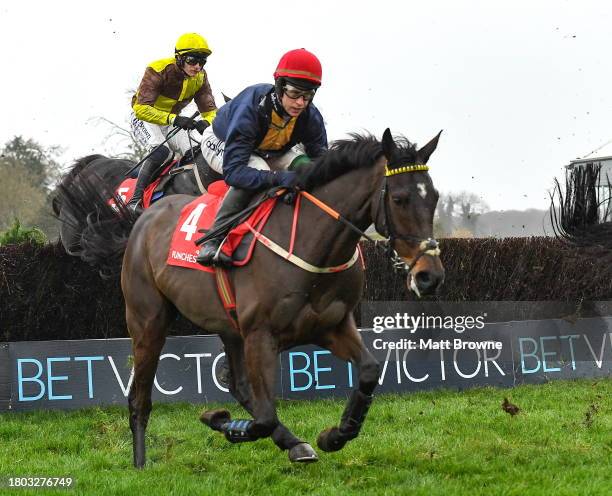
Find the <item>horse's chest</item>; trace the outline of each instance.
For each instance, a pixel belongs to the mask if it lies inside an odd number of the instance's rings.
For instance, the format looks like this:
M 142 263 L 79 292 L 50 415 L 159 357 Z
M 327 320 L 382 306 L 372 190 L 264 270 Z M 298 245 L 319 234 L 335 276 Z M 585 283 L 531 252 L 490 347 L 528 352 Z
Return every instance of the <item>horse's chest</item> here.
M 348 310 L 346 303 L 340 300 L 335 300 L 322 307 L 314 306 L 310 305 L 304 309 L 304 318 L 308 320 L 310 325 L 316 328 L 327 328 L 337 326 L 344 318 Z
M 299 309 L 295 308 L 291 309 L 287 307 L 279 310 L 276 316 L 282 315 L 287 319 L 283 322 L 277 318 L 271 319 L 280 324 L 280 328 L 285 329 L 292 329 L 290 333 L 282 333 L 281 342 L 281 347 L 287 346 L 292 346 L 298 343 L 310 343 L 317 342 L 318 338 L 326 333 L 330 330 L 336 328 L 345 318 L 350 307 L 344 302 L 340 300 L 334 300 L 324 305 L 310 302 L 303 302 Z M 288 344 L 283 342 L 287 339 L 290 341 Z

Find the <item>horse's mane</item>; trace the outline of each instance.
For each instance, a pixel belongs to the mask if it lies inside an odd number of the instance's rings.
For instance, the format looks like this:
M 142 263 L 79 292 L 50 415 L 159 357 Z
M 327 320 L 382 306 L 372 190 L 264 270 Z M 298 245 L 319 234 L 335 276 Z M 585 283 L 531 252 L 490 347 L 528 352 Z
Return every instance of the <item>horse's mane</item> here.
M 395 136 L 394 140 L 396 147 L 397 156 L 393 157 L 393 162 L 388 165 L 389 170 L 408 164 L 415 164 L 417 160 L 417 145 L 411 142 L 403 136 Z
M 103 155 L 97 154 L 92 154 L 76 160 L 73 166 L 62 178 L 55 191 L 60 191 L 68 189 L 73 182 L 75 177 L 93 161 L 102 158 L 108 158 Z M 60 212 L 61 202 L 57 195 L 53 199 L 52 204 L 53 210 L 57 216 Z
M 301 184 L 308 190 L 326 184 L 339 177 L 353 170 L 372 167 L 383 154 L 383 149 L 380 141 L 370 134 L 363 135 L 351 132 L 350 139 L 346 139 L 334 141 L 326 153 L 309 164 L 301 167 L 298 172 Z M 416 146 L 403 137 L 397 137 L 395 141 L 399 157 L 406 162 L 414 161 L 416 157 Z

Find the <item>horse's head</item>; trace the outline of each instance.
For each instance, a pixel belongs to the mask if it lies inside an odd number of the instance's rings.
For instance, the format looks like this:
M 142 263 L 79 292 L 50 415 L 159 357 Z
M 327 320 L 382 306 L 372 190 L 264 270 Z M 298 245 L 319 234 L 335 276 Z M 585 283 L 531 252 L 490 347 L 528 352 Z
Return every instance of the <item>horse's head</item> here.
M 396 266 L 407 270 L 407 286 L 419 296 L 434 292 L 444 279 L 444 269 L 439 257 L 440 251 L 437 243 L 433 237 L 433 218 L 439 195 L 433 184 L 426 165 L 429 158 L 436 148 L 441 132 L 422 148 L 418 149 L 406 140 L 394 140 L 389 129 L 383 133 L 382 145 L 384 154 L 387 160 L 380 197 L 374 204 L 377 231 L 389 238 L 390 249 L 395 251 L 394 260 Z

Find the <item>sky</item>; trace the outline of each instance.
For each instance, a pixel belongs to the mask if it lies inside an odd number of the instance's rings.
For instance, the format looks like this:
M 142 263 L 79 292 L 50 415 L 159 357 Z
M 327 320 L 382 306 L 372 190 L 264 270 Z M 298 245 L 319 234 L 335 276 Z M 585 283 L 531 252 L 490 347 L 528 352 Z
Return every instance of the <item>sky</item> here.
M 612 139 L 612 2 L 585 0 L 491 0 L 487 1 L 415 0 L 267 2 L 223 0 L 180 3 L 150 2 L 44 2 L 31 0 L 27 2 L 3 2 L 0 6 L 1 99 L 0 144 L 19 134 L 48 146 L 61 145 L 64 165 L 88 153 L 114 153 L 118 143 L 105 140 L 111 130 L 98 119 L 102 117 L 127 127 L 131 95 L 149 62 L 172 55 L 176 38 L 186 32 L 197 32 L 206 37 L 213 51 L 206 68 L 218 105 L 222 103 L 221 91 L 231 96 L 253 83 L 270 82 L 279 57 L 287 50 L 303 47 L 315 53 L 323 64 L 323 83 L 314 101 L 324 116 L 330 140 L 346 137 L 347 133 L 368 131 L 380 137 L 387 127 L 422 146 L 443 128 L 438 148 L 429 162 L 434 183 L 441 192 L 470 191 L 480 196 L 492 210 L 547 208 L 554 177 L 562 178 L 568 161 L 586 155 Z

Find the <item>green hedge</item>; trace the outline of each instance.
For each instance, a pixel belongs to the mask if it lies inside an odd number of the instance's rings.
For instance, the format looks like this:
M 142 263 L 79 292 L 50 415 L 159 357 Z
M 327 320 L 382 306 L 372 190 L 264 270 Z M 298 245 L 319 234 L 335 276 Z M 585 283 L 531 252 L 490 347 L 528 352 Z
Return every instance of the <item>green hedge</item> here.
M 13 245 L 15 244 L 30 243 L 40 246 L 44 245 L 47 241 L 45 233 L 40 229 L 36 227 L 30 227 L 30 228 L 22 226 L 19 220 L 15 219 L 12 225 L 6 230 L 0 233 L 0 246 Z

